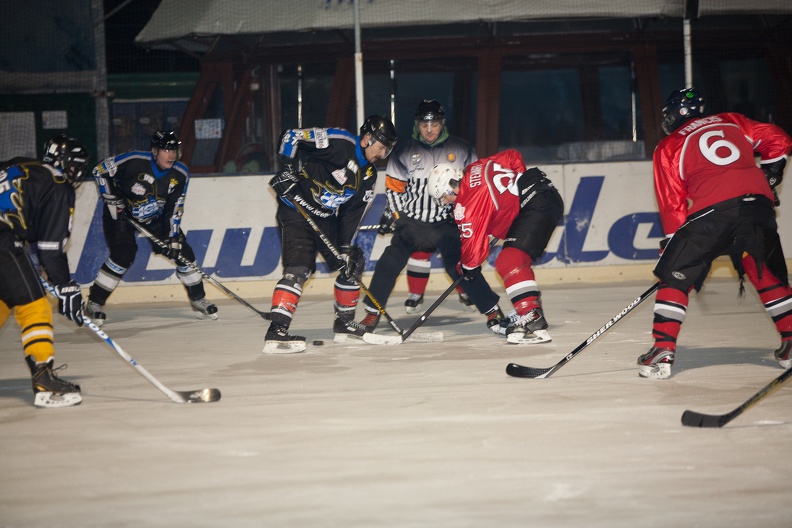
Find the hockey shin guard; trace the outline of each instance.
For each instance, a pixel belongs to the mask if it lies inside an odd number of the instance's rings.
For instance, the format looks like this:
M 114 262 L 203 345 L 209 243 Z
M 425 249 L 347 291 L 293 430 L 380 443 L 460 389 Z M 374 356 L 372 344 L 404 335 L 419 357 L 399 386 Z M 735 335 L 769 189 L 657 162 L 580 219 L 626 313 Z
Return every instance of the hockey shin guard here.
M 686 315 L 689 298 L 687 293 L 671 287 L 664 283 L 660 283 L 655 300 L 652 336 L 655 340 L 655 347 L 675 350 L 677 339 Z
M 762 262 L 761 268 L 757 269 L 755 261 L 751 256 L 744 256 L 742 263 L 747 276 L 756 289 L 766 311 L 773 321 L 783 341 L 792 339 L 792 287 L 783 284 Z
M 407 270 L 406 274 L 409 293 L 421 295 L 425 292 L 430 277 L 431 261 L 430 263 L 431 253 L 418 251 L 412 254 L 407 263 Z
M 16 307 L 14 311 L 16 321 L 22 329 L 21 334 L 24 354 L 31 356 L 39 363 L 48 361 L 54 354 L 54 340 L 52 307 L 45 296 L 31 303 Z
M 533 270 L 531 266 L 532 260 L 528 254 L 518 249 L 511 247 L 505 247 L 501 252 L 495 262 L 496 270 L 503 280 L 507 295 L 513 304 L 518 315 L 522 316 L 536 308 L 540 308 L 540 294 Z

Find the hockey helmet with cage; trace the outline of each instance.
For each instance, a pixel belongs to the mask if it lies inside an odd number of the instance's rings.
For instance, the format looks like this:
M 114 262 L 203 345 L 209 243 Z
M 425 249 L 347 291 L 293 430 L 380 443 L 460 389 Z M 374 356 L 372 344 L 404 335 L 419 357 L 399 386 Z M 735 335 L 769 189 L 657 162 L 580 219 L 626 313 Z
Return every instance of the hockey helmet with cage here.
M 383 145 L 386 149 L 385 158 L 390 154 L 397 141 L 397 134 L 393 123 L 388 119 L 383 116 L 377 115 L 371 115 L 366 120 L 360 129 L 360 136 L 361 138 L 369 133 L 371 140 L 376 141 Z
M 691 87 L 672 92 L 668 97 L 662 110 L 662 117 L 661 126 L 663 130 L 667 135 L 671 134 L 685 122 L 691 119 L 704 116 L 705 100 L 699 91 Z
M 438 100 L 433 99 L 431 100 L 424 100 L 418 105 L 414 114 L 414 121 L 437 121 L 443 124 L 445 123 L 445 110 Z
M 60 170 L 71 185 L 76 188 L 81 184 L 85 176 L 89 161 L 88 153 L 84 145 L 75 139 L 63 135 L 59 135 L 50 139 L 45 145 L 42 161 L 47 164 Z
M 447 163 L 442 163 L 433 167 L 427 181 L 427 191 L 433 200 L 440 205 L 445 205 L 442 200 L 445 195 L 450 194 L 454 194 L 459 185 L 459 183 L 463 176 L 463 172 Z
M 157 130 L 152 137 L 151 142 L 151 149 L 162 150 L 176 150 L 178 153 L 177 158 L 181 159 L 181 143 L 178 139 L 174 131 L 170 130 Z

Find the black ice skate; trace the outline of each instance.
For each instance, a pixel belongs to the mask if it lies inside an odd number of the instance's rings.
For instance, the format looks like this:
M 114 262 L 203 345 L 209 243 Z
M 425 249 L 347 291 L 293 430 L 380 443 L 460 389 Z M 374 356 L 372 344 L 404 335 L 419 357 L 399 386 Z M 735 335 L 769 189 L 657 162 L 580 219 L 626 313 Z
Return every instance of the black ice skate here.
M 774 356 L 782 368 L 789 369 L 792 365 L 792 340 L 788 340 L 781 343 L 781 347 L 774 351 Z
M 35 396 L 34 403 L 35 407 L 49 408 L 73 406 L 82 403 L 79 385 L 60 379 L 53 371 L 53 357 L 44 363 L 37 363 L 33 357 L 29 355 L 25 358 L 31 372 L 33 392 Z M 65 365 L 59 368 L 65 368 Z
M 518 319 L 513 326 L 509 326 L 506 331 L 507 342 L 513 344 L 534 344 L 548 342 L 552 340 L 547 330 L 548 324 L 545 319 L 541 308 L 535 308 Z
M 197 319 L 207 319 L 216 320 L 218 317 L 217 312 L 218 310 L 216 306 L 204 298 L 196 300 L 190 300 L 191 307 L 195 311 Z
M 334 341 L 338 343 L 344 343 L 361 339 L 366 332 L 366 328 L 359 323 L 353 320 L 343 320 L 342 318 L 336 317 L 333 325 Z
M 410 293 L 405 301 L 405 310 L 407 314 L 419 313 L 423 305 L 423 294 Z
M 639 357 L 637 363 L 639 367 L 639 376 L 644 378 L 663 379 L 669 378 L 671 374 L 671 368 L 674 362 L 674 358 L 675 354 L 673 350 L 657 347 L 653 347 L 650 351 Z
M 97 327 L 101 328 L 106 320 L 106 315 L 103 309 L 103 305 L 93 301 L 88 300 L 84 307 L 84 313 Z
M 465 310 L 474 313 L 477 311 L 477 308 L 473 302 L 466 293 L 462 292 L 459 295 L 459 300 Z
M 302 352 L 306 350 L 306 338 L 303 336 L 289 335 L 287 327 L 272 322 L 267 332 L 265 338 L 265 343 L 263 349 L 263 353 L 268 354 L 285 354 Z

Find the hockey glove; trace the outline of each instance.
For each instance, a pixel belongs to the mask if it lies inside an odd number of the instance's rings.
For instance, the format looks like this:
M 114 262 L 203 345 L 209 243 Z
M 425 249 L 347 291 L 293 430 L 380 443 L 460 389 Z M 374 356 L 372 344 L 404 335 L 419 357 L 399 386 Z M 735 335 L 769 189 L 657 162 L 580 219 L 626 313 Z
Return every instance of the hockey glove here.
M 365 271 L 366 265 L 365 255 L 362 249 L 359 245 L 350 246 L 346 245 L 339 248 L 342 254 L 343 264 L 343 270 L 348 277 L 355 278 L 359 278 L 361 274 Z
M 481 272 L 481 267 L 480 265 L 473 268 L 468 268 L 462 265 L 461 262 L 457 264 L 456 269 L 457 273 L 463 276 L 465 281 L 470 281 L 475 279 Z
M 380 219 L 379 224 L 378 233 L 384 235 L 395 232 L 395 225 L 398 218 L 398 212 L 394 213 L 387 209 L 383 213 Z
M 75 323 L 79 327 L 83 325 L 82 308 L 83 298 L 82 300 L 81 287 L 73 281 L 63 285 L 55 286 L 54 290 L 58 300 L 59 312 Z
M 103 194 L 102 197 L 106 205 L 113 220 L 117 220 L 119 214 L 122 214 L 126 207 L 125 200 L 121 198 L 111 195 Z
M 784 169 L 786 162 L 785 158 L 772 163 L 762 164 L 761 167 L 764 172 L 768 182 L 771 188 L 775 189 L 783 180 Z
M 293 163 L 290 158 L 282 157 L 281 160 L 279 172 L 270 180 L 269 184 L 280 197 L 286 196 L 294 187 L 298 181 Z
M 168 248 L 163 250 L 163 255 L 168 258 L 172 260 L 177 261 L 181 254 L 182 248 L 185 242 L 185 236 L 180 233 L 179 235 L 172 237 L 168 238 L 167 243 Z
M 784 168 L 786 163 L 786 159 L 782 159 L 775 162 L 761 165 L 774 196 L 774 205 L 779 207 L 780 201 L 775 188 L 782 182 L 783 178 Z

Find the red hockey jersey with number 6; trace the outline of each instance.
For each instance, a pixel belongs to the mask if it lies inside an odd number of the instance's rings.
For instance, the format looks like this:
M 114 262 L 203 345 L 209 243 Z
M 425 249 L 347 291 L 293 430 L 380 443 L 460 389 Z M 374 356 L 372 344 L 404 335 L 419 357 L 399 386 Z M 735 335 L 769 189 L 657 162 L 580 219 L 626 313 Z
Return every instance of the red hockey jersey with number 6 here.
M 657 144 L 653 157 L 655 189 L 662 225 L 667 236 L 672 235 L 685 221 L 689 215 L 720 202 L 748 194 L 763 195 L 774 201 L 774 196 L 763 171 L 755 163 L 754 152 L 760 153 L 762 163 L 771 163 L 786 157 L 792 148 L 792 139 L 781 129 L 775 125 L 757 122 L 737 113 L 723 113 L 688 121 Z
M 461 262 L 466 268 L 475 268 L 485 261 L 489 253 L 489 235 L 503 239 L 520 210 L 519 190 L 516 179 L 527 169 L 520 153 L 513 149 L 508 149 L 492 156 L 481 159 L 467 166 L 460 187 L 454 209 L 454 218 L 459 227 L 462 245 Z

